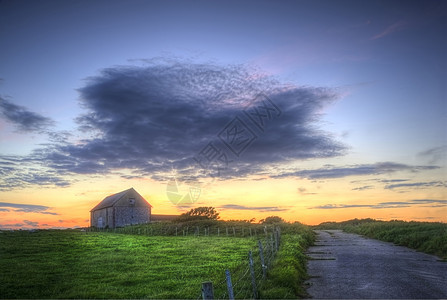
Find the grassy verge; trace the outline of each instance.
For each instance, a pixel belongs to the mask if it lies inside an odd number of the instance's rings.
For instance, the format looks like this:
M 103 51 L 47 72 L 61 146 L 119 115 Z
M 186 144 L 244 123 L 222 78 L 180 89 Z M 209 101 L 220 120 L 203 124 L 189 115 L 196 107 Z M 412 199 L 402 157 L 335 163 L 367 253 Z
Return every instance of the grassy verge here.
M 304 287 L 304 282 L 307 278 L 306 266 L 307 262 L 305 251 L 314 241 L 314 235 L 312 231 L 309 227 L 297 224 L 283 225 L 282 230 L 281 247 L 272 266 L 268 271 L 267 278 L 261 287 L 260 296 L 263 299 L 287 299 L 306 298 L 308 296 Z
M 423 252 L 436 255 L 447 261 L 447 224 L 443 223 L 429 222 L 382 221 L 378 221 L 370 219 L 358 220 L 353 220 L 337 223 L 326 223 L 322 224 L 317 228 L 326 229 L 341 229 L 345 231 L 364 235 L 373 238 L 393 243 L 411 248 Z
M 206 237 L 186 237 L 140 236 L 109 233 L 83 233 L 76 231 L 47 231 L 31 232 L 4 232 L 0 234 L 0 298 L 150 298 L 197 298 L 200 294 L 201 281 L 218 280 L 226 268 L 236 269 L 245 259 L 248 251 L 255 247 L 256 240 L 248 238 Z

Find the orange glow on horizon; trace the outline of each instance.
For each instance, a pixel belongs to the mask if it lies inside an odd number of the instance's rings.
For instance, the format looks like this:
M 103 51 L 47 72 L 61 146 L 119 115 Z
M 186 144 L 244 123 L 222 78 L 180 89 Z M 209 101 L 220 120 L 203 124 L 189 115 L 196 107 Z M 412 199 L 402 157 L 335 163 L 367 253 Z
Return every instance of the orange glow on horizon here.
M 134 187 L 153 207 L 152 213 L 176 215 L 187 211 L 191 208 L 201 206 L 213 206 L 219 211 L 222 220 L 248 220 L 255 218 L 256 222 L 268 216 L 277 215 L 290 222 L 298 221 L 308 225 L 315 225 L 329 221 L 342 221 L 357 218 L 370 218 L 382 220 L 390 220 L 394 219 L 405 220 L 447 222 L 445 206 L 412 205 L 399 207 L 378 208 L 377 205 L 384 202 L 406 202 L 409 195 L 381 190 L 374 190 L 366 192 L 353 191 L 348 181 L 309 182 L 308 180 L 283 179 L 219 181 L 203 189 L 197 202 L 189 206 L 177 206 L 170 202 L 166 193 L 166 184 L 144 179 L 130 180 L 119 178 L 107 178 L 78 183 L 70 187 L 57 189 L 30 189 L 4 193 L 7 203 L 13 203 L 45 206 L 49 209 L 39 212 L 25 212 L 18 209 L 5 207 L 0 212 L 0 228 L 68 228 L 89 226 L 90 210 L 105 197 L 129 188 Z M 427 199 L 426 191 L 417 191 L 411 195 L 411 199 Z M 430 191 L 432 199 L 443 195 L 443 188 Z M 318 208 L 327 205 L 352 205 L 352 207 L 338 208 Z

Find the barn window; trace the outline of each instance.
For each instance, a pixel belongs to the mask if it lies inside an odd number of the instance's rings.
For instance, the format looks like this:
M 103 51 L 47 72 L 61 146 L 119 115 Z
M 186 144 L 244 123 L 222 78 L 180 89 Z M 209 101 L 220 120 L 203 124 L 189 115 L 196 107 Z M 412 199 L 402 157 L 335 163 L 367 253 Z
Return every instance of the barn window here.
M 134 198 L 130 198 L 129 201 L 130 205 L 134 205 L 135 203 L 135 199 Z

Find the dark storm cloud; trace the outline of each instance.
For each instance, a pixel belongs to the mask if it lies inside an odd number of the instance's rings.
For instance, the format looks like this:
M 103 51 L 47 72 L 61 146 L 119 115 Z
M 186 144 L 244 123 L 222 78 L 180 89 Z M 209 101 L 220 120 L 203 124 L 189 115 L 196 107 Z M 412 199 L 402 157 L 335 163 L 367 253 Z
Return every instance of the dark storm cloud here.
M 24 107 L 14 104 L 4 98 L 0 97 L 0 115 L 10 122 L 16 126 L 18 131 L 23 132 L 36 132 L 41 133 L 46 131 L 55 123 L 51 119 L 30 111 Z
M 10 203 L 0 202 L 0 207 L 5 208 L 6 206 L 6 210 L 10 211 L 11 209 L 16 212 L 37 213 L 44 214 L 57 215 L 57 213 L 51 212 L 46 211 L 52 208 L 49 207 L 40 205 L 24 204 Z
M 312 207 L 307 208 L 310 209 L 334 209 L 355 208 L 364 208 L 377 209 L 394 208 L 398 208 L 409 207 L 419 205 L 424 205 L 427 207 L 442 207 L 447 206 L 447 200 L 423 199 L 418 199 L 414 200 L 402 201 L 387 202 L 383 202 L 375 204 L 358 204 L 360 205 L 352 204 L 328 204 Z
M 262 212 L 273 211 L 271 212 L 283 211 L 287 211 L 288 209 L 276 207 L 275 206 L 255 207 L 241 205 L 231 204 L 227 204 L 220 207 L 221 209 L 236 210 L 253 210 Z
M 243 111 L 260 92 L 266 94 L 282 111 L 281 116 L 269 123 L 264 132 L 259 131 L 253 124 L 245 120 L 258 137 L 241 157 L 236 157 L 226 150 L 232 164 L 228 166 L 226 174 L 221 173 L 222 178 L 262 173 L 265 166 L 297 159 L 329 157 L 343 154 L 344 147 L 327 134 L 317 129 L 320 110 L 338 97 L 334 90 L 319 88 L 305 88 L 282 85 L 273 79 L 243 66 L 220 66 L 209 64 L 169 63 L 141 67 L 116 67 L 103 70 L 98 76 L 89 78 L 86 86 L 80 89 L 81 103 L 86 112 L 77 119 L 81 129 L 93 136 L 76 144 L 59 145 L 43 154 L 47 166 L 58 171 L 85 174 L 107 173 L 124 168 L 133 170 L 134 174 L 122 176 L 150 176 L 155 179 L 164 179 L 163 175 L 174 169 L 185 176 L 198 167 L 193 158 L 210 142 L 220 145 L 217 135 L 235 116 L 243 116 Z
M 67 179 L 74 174 L 102 175 L 114 173 L 126 178 L 150 177 L 156 180 L 164 181 L 174 173 L 183 180 L 197 180 L 207 176 L 193 159 L 210 143 L 218 147 L 220 152 L 226 155 L 228 167 L 212 174 L 220 180 L 256 174 L 275 178 L 286 177 L 298 177 L 312 179 L 340 178 L 349 176 L 386 174 L 401 171 L 415 172 L 439 168 L 435 166 L 413 166 L 389 162 L 341 167 L 330 166 L 313 170 L 284 169 L 288 162 L 302 159 L 323 158 L 344 155 L 346 148 L 327 133 L 318 128 L 321 110 L 339 97 L 337 91 L 332 89 L 286 85 L 256 70 L 240 65 L 195 64 L 172 60 L 168 61 L 148 61 L 145 67 L 115 67 L 102 70 L 98 76 L 88 78 L 84 87 L 79 89 L 81 105 L 85 112 L 76 119 L 84 135 L 83 139 L 71 142 L 72 133 L 53 131 L 49 129 L 53 121 L 0 98 L 1 113 L 21 130 L 43 132 L 48 135 L 50 142 L 33 151 L 30 155 L 21 157 L 5 156 L 0 157 L 0 190 L 8 190 L 35 185 L 46 187 L 62 187 L 70 185 L 74 179 Z M 236 118 L 240 118 L 255 136 L 252 143 L 237 157 L 218 139 L 218 134 Z M 259 128 L 244 113 L 247 109 L 260 107 L 261 101 L 255 101 L 261 93 L 278 108 L 279 113 L 264 123 L 265 127 Z
M 380 163 L 359 165 L 344 167 L 328 167 L 310 170 L 306 170 L 284 173 L 280 175 L 272 176 L 273 177 L 297 177 L 311 179 L 324 179 L 341 178 L 351 176 L 374 175 L 387 174 L 399 171 L 407 171 L 416 172 L 426 170 L 437 169 L 440 167 L 434 166 L 414 166 L 390 162 L 378 162 Z

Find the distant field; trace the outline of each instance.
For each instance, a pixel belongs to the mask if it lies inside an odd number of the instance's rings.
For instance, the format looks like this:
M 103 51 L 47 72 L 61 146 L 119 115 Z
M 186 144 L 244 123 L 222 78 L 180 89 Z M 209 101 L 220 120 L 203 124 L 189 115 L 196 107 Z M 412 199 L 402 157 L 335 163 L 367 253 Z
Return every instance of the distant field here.
M 358 233 L 373 238 L 393 243 L 415 249 L 422 252 L 436 255 L 447 261 L 447 224 L 435 222 L 416 222 L 394 221 L 378 221 L 370 219 L 354 220 L 336 223 L 324 223 L 319 225 L 318 228 L 325 229 L 342 229 L 347 232 Z
M 235 289 L 239 291 L 237 298 L 250 298 L 251 288 L 248 267 L 248 251 L 257 249 L 257 240 L 265 236 L 252 237 L 202 236 L 151 236 L 115 233 L 111 232 L 84 232 L 72 230 L 44 230 L 36 232 L 18 231 L 13 232 L 3 231 L 0 235 L 0 298 L 121 298 L 176 299 L 181 298 L 198 299 L 201 293 L 201 282 L 212 281 L 216 286 L 215 295 L 222 295 L 226 291 L 224 271 L 229 268 L 233 273 Z M 285 226 L 280 250 L 260 290 L 264 298 L 291 297 L 305 296 L 301 283 L 305 278 L 305 257 L 303 253 L 312 240 L 311 230 L 303 225 L 295 226 Z M 257 269 L 258 279 L 261 272 L 258 253 L 256 252 Z

